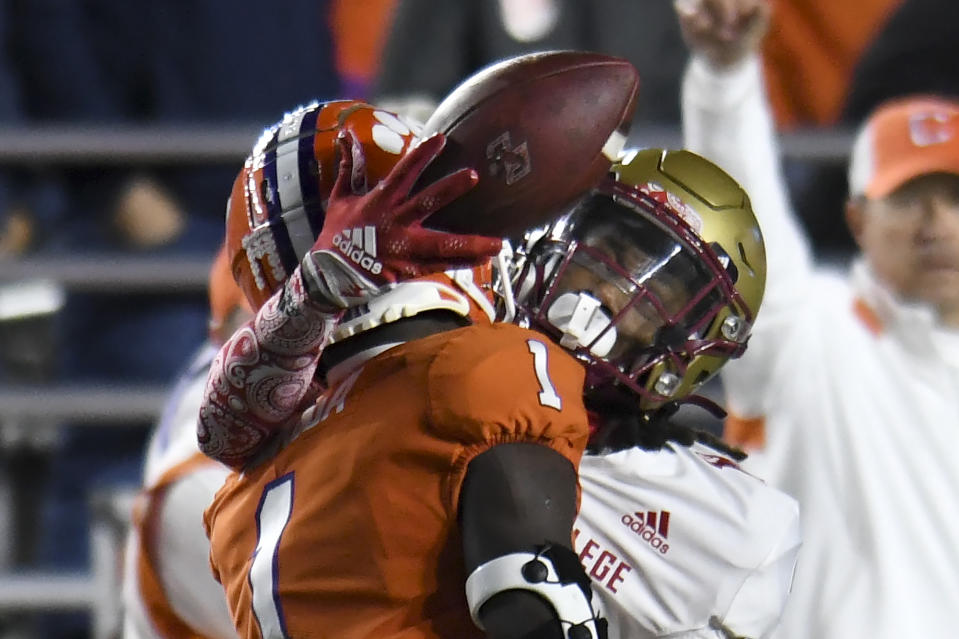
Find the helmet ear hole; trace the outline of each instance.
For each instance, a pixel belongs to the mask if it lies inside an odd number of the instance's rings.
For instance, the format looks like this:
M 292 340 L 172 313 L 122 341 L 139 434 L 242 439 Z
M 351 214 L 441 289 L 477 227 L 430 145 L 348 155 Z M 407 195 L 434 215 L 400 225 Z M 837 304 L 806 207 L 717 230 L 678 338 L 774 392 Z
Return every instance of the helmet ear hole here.
M 749 268 L 751 275 L 755 275 L 755 269 L 749 260 L 746 254 L 745 248 L 742 242 L 738 242 L 737 245 L 741 262 Z M 733 281 L 736 282 L 735 278 Z
M 729 276 L 731 281 L 734 283 L 738 280 L 739 273 L 734 261 L 721 245 L 717 242 L 711 242 L 710 247 L 720 263 Z M 744 250 L 742 243 L 738 243 L 738 249 L 742 258 Z
M 271 189 L 270 184 L 269 178 L 264 178 L 260 184 L 260 195 L 261 201 L 270 201 L 271 199 L 269 194 Z

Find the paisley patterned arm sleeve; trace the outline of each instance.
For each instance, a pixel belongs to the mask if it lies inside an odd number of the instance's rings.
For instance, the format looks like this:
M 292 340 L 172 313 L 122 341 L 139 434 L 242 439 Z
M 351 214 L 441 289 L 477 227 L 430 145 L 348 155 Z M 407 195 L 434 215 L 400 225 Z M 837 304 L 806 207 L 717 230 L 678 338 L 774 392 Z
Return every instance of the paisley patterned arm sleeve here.
M 308 299 L 299 270 L 296 269 L 283 288 L 267 301 L 252 320 L 240 329 L 224 344 L 212 364 L 199 416 L 197 437 L 200 449 L 208 456 L 235 469 L 243 468 L 276 434 L 292 428 L 301 406 L 319 393 L 319 386 L 313 379 L 322 349 L 327 343 L 339 318 L 340 311 L 325 309 Z

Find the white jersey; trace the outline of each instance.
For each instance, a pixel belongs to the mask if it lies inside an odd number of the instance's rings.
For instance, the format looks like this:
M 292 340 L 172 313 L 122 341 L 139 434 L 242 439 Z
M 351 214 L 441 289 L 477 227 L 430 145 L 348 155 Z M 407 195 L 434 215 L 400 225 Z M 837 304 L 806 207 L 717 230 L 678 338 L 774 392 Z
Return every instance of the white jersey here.
M 229 473 L 229 469 L 203 456 L 196 444 L 196 423 L 210 365 L 217 349 L 206 345 L 197 355 L 172 392 L 148 446 L 144 474 L 144 487 L 138 498 L 126 550 L 123 591 L 125 639 L 162 639 L 173 636 L 194 636 L 224 639 L 236 636 L 228 611 L 222 586 L 214 580 L 209 565 L 209 544 L 203 526 L 203 512 Z
M 759 446 L 744 466 L 799 499 L 805 532 L 795 582 L 777 637 L 826 639 L 915 637 L 940 638 L 956 636 L 955 611 L 959 598 L 959 466 L 953 453 L 959 420 L 959 333 L 938 326 L 930 309 L 903 304 L 877 283 L 860 260 L 849 274 L 813 269 L 809 249 L 789 208 L 769 111 L 762 92 L 758 61 L 754 59 L 735 71 L 720 76 L 695 59 L 684 81 L 683 113 L 687 147 L 717 162 L 738 179 L 750 195 L 766 239 L 768 264 L 767 292 L 746 354 L 722 369 L 730 413 L 752 421 L 752 440 Z
M 731 637 L 766 638 L 779 619 L 790 586 L 800 540 L 797 502 L 740 469 L 736 463 L 709 447 L 697 443 L 690 447 L 671 443 L 659 452 L 633 448 L 608 455 L 585 455 L 579 468 L 583 499 L 574 532 L 574 546 L 601 599 L 610 627 L 610 639 L 640 639 L 656 637 L 717 639 Z

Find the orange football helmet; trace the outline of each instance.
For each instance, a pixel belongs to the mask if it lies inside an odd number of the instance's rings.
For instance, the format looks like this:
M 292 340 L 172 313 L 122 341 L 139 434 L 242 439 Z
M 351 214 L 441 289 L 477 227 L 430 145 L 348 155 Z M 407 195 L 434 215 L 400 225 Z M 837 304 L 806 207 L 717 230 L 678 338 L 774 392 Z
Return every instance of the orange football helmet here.
M 385 178 L 401 157 L 414 145 L 420 124 L 360 101 L 344 100 L 310 104 L 293 111 L 263 132 L 234 182 L 226 212 L 226 246 L 233 276 L 255 311 L 280 288 L 314 244 L 322 229 L 325 207 L 336 178 L 339 162 L 336 140 L 341 130 L 352 129 L 362 146 L 369 186 Z M 448 271 L 397 284 L 381 296 L 349 314 L 332 339 L 336 341 L 378 325 L 427 310 L 446 309 L 474 319 L 480 316 L 493 317 L 490 263 L 473 268 Z
M 355 132 L 363 147 L 369 181 L 374 184 L 385 176 L 414 140 L 416 125 L 395 115 L 354 99 L 310 104 L 292 111 L 262 134 L 235 180 L 228 203 L 226 217 L 226 244 L 234 277 L 253 307 L 258 308 L 277 290 L 312 246 L 322 227 L 325 203 L 334 184 L 338 164 L 336 140 L 340 131 L 349 128 Z

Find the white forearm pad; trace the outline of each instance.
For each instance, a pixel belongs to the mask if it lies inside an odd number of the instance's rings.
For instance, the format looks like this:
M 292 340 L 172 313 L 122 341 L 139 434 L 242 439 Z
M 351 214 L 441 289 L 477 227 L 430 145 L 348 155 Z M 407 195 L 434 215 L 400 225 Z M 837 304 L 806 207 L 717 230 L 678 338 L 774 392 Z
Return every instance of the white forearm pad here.
M 478 616 L 481 608 L 492 596 L 507 590 L 527 590 L 535 593 L 550 603 L 562 625 L 564 636 L 570 639 L 604 639 L 605 633 L 600 630 L 601 611 L 598 604 L 594 607 L 578 584 L 574 582 L 563 583 L 553 563 L 548 557 L 528 552 L 519 552 L 499 557 L 477 567 L 469 576 L 466 582 L 466 595 L 472 618 L 478 627 L 484 628 Z

